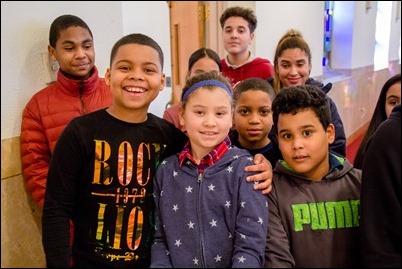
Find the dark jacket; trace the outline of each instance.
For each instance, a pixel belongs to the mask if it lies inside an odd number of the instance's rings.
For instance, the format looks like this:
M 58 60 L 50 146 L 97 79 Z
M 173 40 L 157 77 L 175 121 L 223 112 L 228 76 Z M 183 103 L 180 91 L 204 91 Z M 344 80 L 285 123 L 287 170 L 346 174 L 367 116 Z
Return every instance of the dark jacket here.
M 360 226 L 361 224 L 362 254 L 363 266 L 367 268 L 401 268 L 401 106 L 397 105 L 393 110 L 388 119 L 383 122 L 378 128 L 370 140 L 368 146 L 364 160 L 362 170 L 361 213 Z
M 274 168 L 276 163 L 279 159 L 282 159 L 282 155 L 280 149 L 279 151 L 278 143 L 276 135 L 269 133 L 268 136 L 271 142 L 269 144 L 262 148 L 258 149 L 249 149 L 245 148 L 240 144 L 239 139 L 239 133 L 235 130 L 231 130 L 229 134 L 232 144 L 237 147 L 248 150 L 252 156 L 254 156 L 258 153 L 262 154 L 271 164 Z
M 330 155 L 331 171 L 319 181 L 313 181 L 305 176 L 294 172 L 283 160 L 276 163 L 273 173 L 272 189 L 268 196 L 269 200 L 269 217 L 265 268 L 283 268 L 287 267 L 304 268 L 355 268 L 360 265 L 359 234 L 359 214 L 361 179 L 361 170 L 355 169 L 346 158 Z
M 332 99 L 327 95 L 327 99 L 329 103 L 331 112 L 332 123 L 334 124 L 335 128 L 335 140 L 330 146 L 330 150 L 331 152 L 344 157 L 346 156 L 346 137 L 342 121 L 337 109 L 336 105 Z M 307 85 L 311 85 L 316 86 L 322 89 L 326 94 L 330 91 L 332 87 L 331 82 L 325 85 L 322 83 L 311 78 L 309 78 L 306 82 Z M 273 78 L 266 80 L 273 86 Z M 271 132 L 276 132 L 276 128 L 272 128 Z
M 215 267 L 230 268 L 242 267 L 249 268 L 261 268 L 264 264 L 264 254 L 268 220 L 267 197 L 259 191 L 253 191 L 253 183 L 246 182 L 246 177 L 251 174 L 243 172 L 245 167 L 252 164 L 252 157 L 246 150 L 232 147 L 213 165 L 205 169 L 204 174 L 199 174 L 197 168 L 189 160 L 180 167 L 178 156 L 172 156 L 164 160 L 157 170 L 154 182 L 154 192 L 156 207 L 156 227 L 151 257 L 151 267 L 165 268 L 169 267 L 190 268 L 194 267 L 207 268 Z

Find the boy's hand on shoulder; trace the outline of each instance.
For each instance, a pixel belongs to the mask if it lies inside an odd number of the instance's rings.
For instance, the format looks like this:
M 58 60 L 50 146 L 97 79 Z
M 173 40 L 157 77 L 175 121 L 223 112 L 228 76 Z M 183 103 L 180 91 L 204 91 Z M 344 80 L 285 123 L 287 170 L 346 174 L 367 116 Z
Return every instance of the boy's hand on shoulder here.
M 254 190 L 262 190 L 262 194 L 267 194 L 271 191 L 272 187 L 271 185 L 272 181 L 272 166 L 270 162 L 261 154 L 256 154 L 254 157 L 254 165 L 249 166 L 245 167 L 245 171 L 248 172 L 260 172 L 260 173 L 250 176 L 246 177 L 248 182 L 254 181 L 259 183 L 257 183 L 253 186 Z

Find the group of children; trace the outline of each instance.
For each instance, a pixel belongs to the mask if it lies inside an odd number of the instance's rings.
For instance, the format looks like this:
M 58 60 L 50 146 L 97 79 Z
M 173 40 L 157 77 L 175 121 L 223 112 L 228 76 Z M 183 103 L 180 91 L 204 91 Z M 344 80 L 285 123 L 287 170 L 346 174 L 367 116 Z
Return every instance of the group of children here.
M 167 157 L 180 151 L 189 137 L 166 121 L 148 113 L 149 105 L 165 86 L 165 76 L 163 72 L 163 52 L 155 41 L 143 34 L 133 34 L 125 36 L 114 45 L 111 54 L 110 66 L 103 79 L 98 78 L 94 68 L 93 39 L 85 23 L 76 16 L 66 15 L 56 19 L 52 25 L 50 39 L 55 38 L 56 42 L 50 44 L 51 50 L 58 50 L 57 58 L 69 58 L 59 71 L 59 80 L 34 97 L 30 103 L 39 103 L 37 98 L 42 92 L 50 98 L 41 97 L 41 107 L 28 106 L 24 111 L 22 145 L 23 159 L 30 168 L 23 171 L 27 174 L 35 172 L 35 163 L 49 161 L 48 171 L 40 171 L 36 183 L 42 187 L 37 192 L 39 206 L 44 200 L 42 223 L 44 248 L 48 267 L 91 267 L 95 265 L 110 267 L 149 266 L 154 227 L 153 179 L 157 166 Z M 254 193 L 266 198 L 259 190 L 269 191 L 272 171 L 269 162 L 256 156 L 255 161 L 247 162 L 242 173 L 248 177 L 241 177 Z M 106 100 L 93 112 L 89 108 L 93 106 L 93 95 L 104 84 L 110 94 L 95 100 Z M 46 142 L 46 136 L 55 130 L 63 130 L 54 148 Z M 71 110 L 83 115 L 72 115 L 68 124 L 56 119 L 62 112 Z M 57 102 L 65 102 L 54 98 L 71 94 L 74 102 L 56 106 Z M 50 105 L 55 106 L 48 114 L 55 118 L 49 122 L 49 116 L 41 119 L 41 109 L 46 109 Z M 78 87 L 63 88 L 69 80 Z M 41 133 L 45 138 L 35 141 L 35 133 Z M 32 122 L 38 125 L 45 123 L 46 130 L 34 126 Z M 31 153 L 39 149 L 43 151 L 41 159 L 38 153 Z M 75 30 L 80 32 L 77 37 L 71 35 Z M 55 104 L 44 105 L 48 99 Z M 36 142 L 40 142 L 44 145 L 38 148 Z M 90 90 L 80 91 L 88 85 Z
M 104 81 L 111 93 L 110 101 L 98 110 L 73 119 L 68 123 L 48 157 L 49 162 L 43 211 L 43 243 L 48 267 L 239 267 L 349 267 L 359 265 L 360 260 L 358 231 L 359 223 L 361 171 L 354 168 L 344 156 L 344 132 L 333 120 L 337 114 L 336 107 L 321 88 L 307 83 L 312 60 L 308 46 L 288 45 L 275 53 L 274 82 L 252 76 L 235 81 L 227 77 L 222 67 L 236 69 L 240 57 L 250 63 L 255 60 L 242 46 L 226 48 L 230 55 L 219 63 L 213 51 L 203 48 L 195 52 L 189 59 L 188 77 L 180 101 L 171 114 L 176 126 L 149 113 L 148 108 L 166 83 L 163 67 L 163 53 L 159 45 L 151 38 L 142 34 L 129 34 L 117 41 L 111 50 L 110 63 Z M 221 18 L 222 30 L 229 40 L 243 39 L 248 46 L 256 26 L 248 21 L 250 9 L 228 8 Z M 63 35 L 72 31 L 85 30 L 92 41 L 89 28 L 76 24 L 66 28 L 60 27 L 59 37 L 75 41 L 73 34 Z M 254 157 L 262 155 L 274 166 L 271 185 L 271 170 Z M 335 141 L 339 141 L 340 153 L 329 148 Z M 75 46 L 74 41 L 63 42 L 62 49 L 69 52 L 68 44 Z M 87 81 L 83 74 L 69 77 L 74 80 Z M 301 37 L 293 33 L 281 39 L 294 38 L 303 41 Z M 69 76 L 68 70 L 61 69 L 59 76 Z M 285 74 L 288 68 L 298 62 L 298 67 Z M 75 57 L 84 65 L 88 57 Z M 283 83 L 280 89 L 274 89 L 275 81 Z M 74 234 L 70 235 L 70 220 L 74 227 Z M 29 152 L 33 147 L 26 146 L 23 152 Z M 256 186 L 261 179 L 265 182 Z M 289 55 L 299 55 L 294 59 Z

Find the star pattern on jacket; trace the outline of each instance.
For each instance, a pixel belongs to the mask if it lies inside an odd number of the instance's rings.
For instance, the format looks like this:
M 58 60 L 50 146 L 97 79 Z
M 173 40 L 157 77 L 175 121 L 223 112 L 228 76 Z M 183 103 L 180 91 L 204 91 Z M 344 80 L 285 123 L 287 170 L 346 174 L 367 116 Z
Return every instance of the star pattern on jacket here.
M 169 178 L 177 182 L 174 189 L 169 189 L 169 195 L 167 196 L 163 185 L 159 192 L 162 199 L 163 188 L 165 191 L 165 199 L 161 200 L 162 204 L 169 202 L 165 207 L 170 203 L 170 208 L 177 219 L 174 226 L 181 227 L 185 226 L 186 232 L 182 232 L 171 238 L 166 238 L 174 248 L 171 249 L 171 255 L 174 251 L 180 253 L 182 252 L 187 253 L 187 248 L 192 245 L 190 238 L 198 238 L 200 229 L 212 234 L 217 233 L 227 225 L 224 218 L 216 213 L 208 216 L 204 216 L 200 219 L 195 215 L 182 213 L 188 209 L 187 203 L 183 199 L 191 201 L 195 201 L 199 199 L 200 191 L 212 197 L 221 195 L 221 190 L 222 186 L 214 181 L 206 181 L 203 176 L 202 180 L 187 181 L 187 183 L 180 183 L 184 178 L 188 177 L 188 173 L 183 170 L 174 169 L 169 172 Z M 239 197 L 238 200 L 229 196 L 225 199 L 218 199 L 214 206 L 221 208 L 230 213 L 234 205 L 239 208 L 236 210 L 248 210 L 247 206 L 252 203 L 246 203 L 246 200 Z M 218 265 L 219 264 L 225 263 L 232 258 L 219 250 L 211 253 L 210 260 Z M 227 232 L 227 239 L 231 241 L 237 237 L 246 243 L 253 237 L 239 231 Z M 248 222 L 260 225 L 265 225 L 263 216 L 256 215 L 243 220 Z M 188 256 L 188 261 L 195 266 L 199 266 L 204 263 L 203 258 L 196 255 Z M 232 262 L 244 265 L 248 263 L 248 259 L 247 255 L 238 254 Z M 238 173 L 232 164 L 222 170 L 228 177 L 232 177 L 230 174 Z M 192 162 L 188 161 L 184 165 L 195 167 Z M 237 155 L 232 158 L 237 159 L 241 157 Z M 265 207 L 268 207 L 268 202 L 264 202 Z M 248 158 L 252 161 L 252 157 Z
M 212 219 L 210 223 L 211 225 L 211 227 L 217 227 L 217 221 L 213 219 Z
M 243 262 L 247 259 L 242 256 L 240 257 L 238 257 L 238 262 L 241 263 L 245 263 Z
M 191 220 L 187 225 L 189 226 L 189 229 L 194 229 L 194 226 L 195 222 L 194 224 Z

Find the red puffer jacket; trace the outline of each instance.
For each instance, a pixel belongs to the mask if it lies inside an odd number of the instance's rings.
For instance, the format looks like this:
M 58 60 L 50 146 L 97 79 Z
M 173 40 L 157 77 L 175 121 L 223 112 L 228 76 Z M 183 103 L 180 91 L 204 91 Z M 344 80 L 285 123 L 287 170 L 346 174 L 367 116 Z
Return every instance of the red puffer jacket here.
M 98 77 L 98 69 L 94 67 L 91 75 L 88 79 L 81 81 L 69 79 L 60 71 L 58 72 L 57 81 L 53 84 L 36 93 L 27 104 L 23 112 L 22 119 L 20 142 L 21 142 L 21 158 L 23 175 L 26 181 L 28 190 L 34 199 L 42 208 L 43 206 L 48 169 L 52 152 L 59 137 L 66 126 L 73 118 L 102 108 L 111 106 L 112 102 L 112 96 L 109 88 L 103 78 Z

